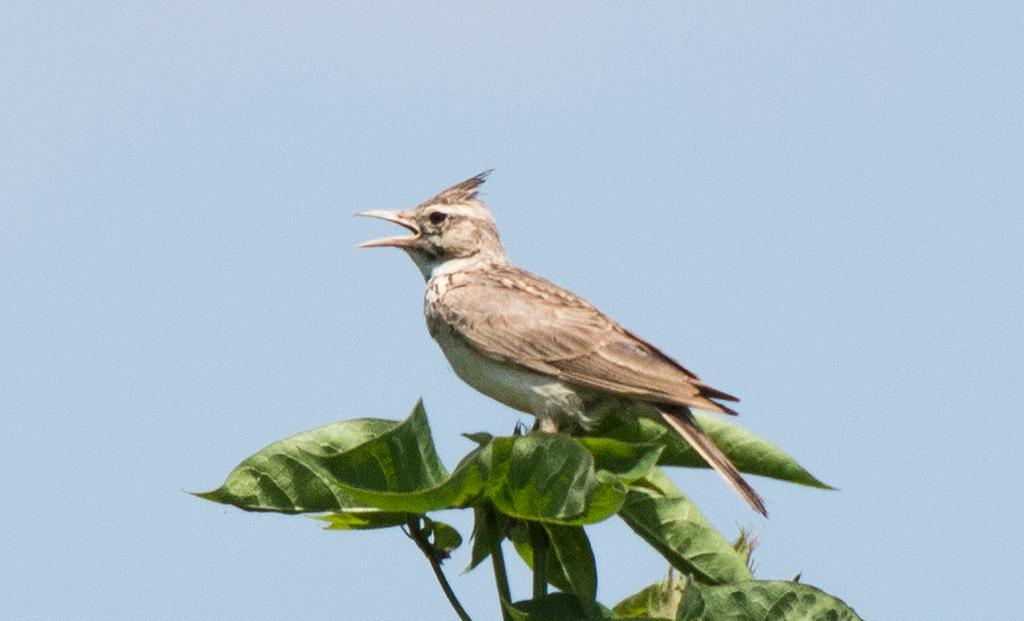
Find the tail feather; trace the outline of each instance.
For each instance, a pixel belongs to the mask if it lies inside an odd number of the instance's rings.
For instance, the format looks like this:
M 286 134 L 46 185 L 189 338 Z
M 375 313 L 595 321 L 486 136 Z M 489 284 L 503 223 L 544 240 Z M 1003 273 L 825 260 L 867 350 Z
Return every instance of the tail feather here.
M 763 501 L 754 489 L 749 485 L 729 459 L 699 427 L 689 409 L 682 407 L 660 406 L 659 410 L 665 422 L 694 448 L 697 452 L 714 470 L 718 472 L 735 491 L 755 510 L 767 517 L 767 512 Z

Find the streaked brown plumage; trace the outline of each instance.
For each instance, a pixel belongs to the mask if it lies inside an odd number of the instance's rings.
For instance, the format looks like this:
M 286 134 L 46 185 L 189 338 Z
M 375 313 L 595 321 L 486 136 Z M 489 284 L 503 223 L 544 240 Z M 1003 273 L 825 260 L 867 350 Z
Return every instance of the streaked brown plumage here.
M 610 319 L 584 299 L 536 275 L 512 266 L 506 265 L 469 273 L 447 275 L 446 293 L 436 299 L 436 318 L 455 327 L 457 334 L 492 358 L 507 362 L 587 388 L 660 403 L 693 407 L 726 413 L 735 413 L 711 399 L 738 400 L 732 396 L 704 385 L 697 376 L 663 353 Z
M 363 246 L 396 246 L 408 251 L 428 281 L 424 309 L 429 329 L 460 378 L 487 395 L 537 417 L 542 429 L 553 431 L 571 424 L 587 428 L 594 412 L 625 404 L 632 414 L 660 420 L 686 440 L 756 511 L 767 514 L 762 500 L 694 420 L 690 407 L 735 415 L 735 411 L 717 401 L 738 401 L 735 397 L 708 386 L 666 354 L 613 321 L 586 300 L 542 278 L 508 264 L 493 218 L 475 194 L 486 172 L 447 189 L 407 212 L 362 212 L 406 226 L 414 235 L 369 242 Z

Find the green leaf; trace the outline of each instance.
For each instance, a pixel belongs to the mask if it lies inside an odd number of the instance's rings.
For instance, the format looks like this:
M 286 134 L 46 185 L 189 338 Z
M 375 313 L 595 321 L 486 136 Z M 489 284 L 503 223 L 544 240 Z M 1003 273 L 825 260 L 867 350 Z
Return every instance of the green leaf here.
M 418 490 L 397 491 L 366 486 L 344 474 L 336 484 L 349 496 L 361 503 L 388 511 L 401 511 L 421 514 L 433 511 L 464 506 L 484 492 L 484 486 L 489 469 L 490 451 L 489 447 L 474 449 L 459 465 L 450 476 Z
M 437 487 L 447 481 L 450 493 L 460 490 L 459 481 L 451 481 L 434 448 L 421 400 L 406 420 L 400 423 L 374 419 L 363 419 L 331 424 L 273 443 L 244 461 L 229 474 L 225 484 L 216 490 L 198 495 L 207 499 L 235 505 L 246 510 L 296 512 L 339 511 L 343 509 L 373 507 L 389 513 L 422 513 L 426 511 L 416 494 L 406 497 L 410 492 Z M 348 489 L 356 490 L 367 489 L 399 500 L 390 504 L 363 497 L 347 493 Z M 451 502 L 426 502 L 429 508 L 448 506 Z M 356 518 L 339 518 L 335 523 L 341 525 Z M 477 481 L 477 489 L 482 489 L 482 481 Z
M 689 499 L 678 490 L 660 470 L 653 470 L 646 480 L 650 487 L 661 491 L 644 488 L 631 488 L 619 515 L 630 527 L 668 560 L 670 564 L 684 574 L 691 574 L 697 581 L 713 584 L 750 580 L 751 576 L 742 556 L 712 527 Z
M 592 437 L 582 437 L 577 440 L 590 452 L 594 459 L 596 469 L 610 472 L 625 482 L 629 483 L 645 477 L 658 462 L 659 457 L 666 445 L 660 443 L 634 444 L 608 438 Z
M 359 505 L 334 484 L 340 457 L 353 448 L 394 430 L 400 424 L 394 421 L 375 419 L 357 419 L 333 423 L 274 442 L 242 462 L 229 473 L 223 485 L 215 490 L 194 495 L 216 502 L 233 505 L 248 511 L 273 511 L 287 513 L 336 511 Z
M 635 619 L 639 617 L 669 620 L 675 619 L 677 610 L 681 600 L 683 591 L 682 584 L 671 570 L 669 576 L 664 580 L 657 582 L 622 600 L 612 609 L 616 619 L 622 618 Z
M 411 518 L 410 514 L 404 513 L 384 512 L 374 509 L 354 508 L 321 516 L 317 516 L 313 518 L 327 523 L 326 530 L 363 530 L 398 526 L 406 523 Z
M 625 487 L 618 478 L 607 472 L 595 472 L 593 456 L 577 441 L 563 434 L 532 434 L 523 436 L 489 438 L 479 435 L 473 439 L 487 442 L 469 454 L 448 478 L 420 489 L 389 489 L 386 481 L 372 472 L 355 475 L 346 468 L 340 472 L 338 486 L 350 497 L 363 504 L 387 511 L 418 513 L 465 506 L 486 496 L 502 514 L 527 520 L 579 524 L 599 521 L 616 514 L 625 497 Z M 360 464 L 375 463 L 361 456 L 363 452 L 370 453 L 379 461 L 385 456 L 390 463 L 400 458 L 388 452 L 397 449 L 383 437 L 358 448 L 345 457 Z M 650 449 L 637 449 L 638 458 L 650 459 Z
M 338 455 L 333 473 L 337 480 L 349 486 L 394 493 L 407 493 L 434 486 L 447 479 L 448 475 L 435 450 L 422 401 L 418 401 L 408 418 L 393 429 Z
M 583 527 L 552 524 L 545 524 L 544 528 L 548 536 L 550 546 L 549 557 L 560 566 L 561 572 L 565 577 L 572 592 L 585 601 L 595 600 L 597 589 L 597 571 L 592 547 Z
M 512 542 L 516 551 L 527 567 L 533 570 L 534 566 L 533 548 L 529 534 L 529 524 L 520 521 L 509 531 L 509 538 Z M 572 593 L 573 587 L 557 557 L 549 549 L 546 558 L 546 564 L 545 575 L 548 583 L 563 592 Z
M 451 552 L 461 546 L 463 540 L 461 536 L 455 528 L 443 522 L 431 520 L 431 545 L 438 554 L 444 558 L 447 558 Z
M 461 434 L 465 437 L 476 443 L 482 447 L 490 443 L 494 436 L 488 433 L 484 432 L 477 432 L 473 433 L 467 433 Z
M 505 537 L 509 525 L 508 520 L 505 516 L 498 514 L 488 505 L 474 506 L 474 518 L 473 543 L 470 563 L 463 572 L 469 572 L 491 555 L 495 545 L 499 544 Z
M 595 470 L 593 457 L 580 443 L 564 434 L 531 433 L 525 436 L 497 438 L 489 445 L 492 449 L 492 467 L 487 484 L 487 493 L 498 510 L 509 516 L 527 520 L 571 524 L 582 524 L 600 521 L 615 514 L 621 506 L 625 496 L 625 488 L 621 481 L 610 475 L 598 476 Z
M 405 428 L 386 435 L 358 447 L 340 459 L 337 485 L 339 489 L 359 503 L 387 511 L 423 514 L 432 511 L 463 506 L 482 493 L 489 468 L 489 458 L 481 455 L 489 451 L 488 447 L 477 448 L 465 457 L 450 477 L 437 457 L 422 408 L 420 403 L 412 416 L 404 424 Z M 399 476 L 393 465 L 400 465 L 405 476 Z
M 514 621 L 606 621 L 612 618 L 610 611 L 593 602 L 582 602 L 574 595 L 567 593 L 550 593 L 539 598 L 517 602 L 511 606 L 509 611 Z
M 703 615 L 705 606 L 702 594 L 699 585 L 692 580 L 687 583 L 687 588 L 685 589 L 675 617 L 675 621 L 697 618 Z
M 565 592 L 574 593 L 584 601 L 591 601 L 596 598 L 597 584 L 597 574 L 594 554 L 588 538 L 582 526 L 573 526 L 547 523 L 537 525 L 544 529 L 548 544 L 545 575 L 549 584 Z M 515 549 L 529 568 L 534 569 L 534 556 L 532 543 L 527 532 L 529 525 L 520 521 L 510 533 Z
M 695 410 L 694 414 L 699 425 L 740 471 L 823 489 L 834 489 L 813 476 L 779 447 L 749 431 L 727 421 L 720 417 Z M 636 418 L 623 422 L 609 415 L 604 425 L 594 434 L 631 443 L 660 443 L 666 447 L 659 460 L 661 466 L 708 467 L 702 458 L 681 438 L 664 426 L 652 420 Z
M 859 621 L 860 617 L 842 601 L 812 586 L 784 581 L 749 581 L 711 587 L 688 588 L 677 617 L 677 621 L 718 621 L 724 619 L 732 621 Z

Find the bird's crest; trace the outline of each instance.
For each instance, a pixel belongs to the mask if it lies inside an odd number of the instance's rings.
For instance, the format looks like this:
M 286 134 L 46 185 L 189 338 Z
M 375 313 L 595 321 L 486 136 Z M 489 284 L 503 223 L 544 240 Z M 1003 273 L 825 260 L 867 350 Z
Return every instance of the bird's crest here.
M 419 207 L 441 204 L 447 205 L 471 202 L 477 200 L 478 189 L 484 182 L 493 169 L 489 169 L 471 178 L 456 184 L 442 191 L 432 198 L 419 205 Z

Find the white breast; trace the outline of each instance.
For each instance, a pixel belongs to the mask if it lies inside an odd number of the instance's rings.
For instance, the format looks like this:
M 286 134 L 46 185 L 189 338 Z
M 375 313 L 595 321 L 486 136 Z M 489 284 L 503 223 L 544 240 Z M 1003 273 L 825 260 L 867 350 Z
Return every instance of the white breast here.
M 478 391 L 514 409 L 534 415 L 546 425 L 553 423 L 560 428 L 559 420 L 568 419 L 577 424 L 586 424 L 583 400 L 577 390 L 555 378 L 542 375 L 488 358 L 473 348 L 433 311 L 439 297 L 443 296 L 448 283 L 446 277 L 432 279 L 427 288 L 424 310 L 431 334 L 439 345 L 457 376 Z

